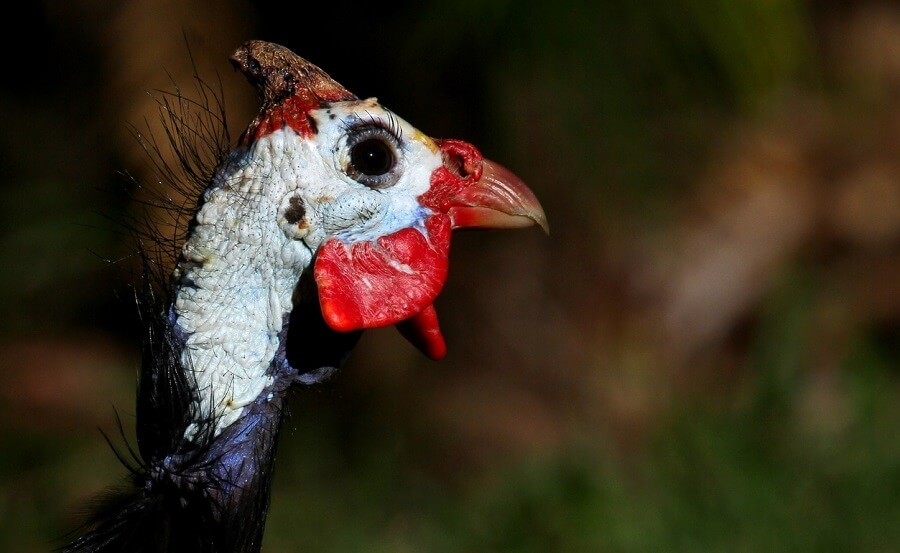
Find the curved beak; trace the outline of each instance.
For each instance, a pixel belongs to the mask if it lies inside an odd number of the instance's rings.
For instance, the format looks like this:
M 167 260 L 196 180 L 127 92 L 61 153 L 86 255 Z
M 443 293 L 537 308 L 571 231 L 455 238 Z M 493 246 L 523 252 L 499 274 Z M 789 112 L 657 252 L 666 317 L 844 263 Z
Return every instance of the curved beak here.
M 451 198 L 448 212 L 454 229 L 459 228 L 504 229 L 528 227 L 537 224 L 549 235 L 549 227 L 546 216 L 541 205 L 531 190 L 513 172 L 494 162 L 484 159 L 482 163 L 482 174 L 476 182 L 462 189 Z

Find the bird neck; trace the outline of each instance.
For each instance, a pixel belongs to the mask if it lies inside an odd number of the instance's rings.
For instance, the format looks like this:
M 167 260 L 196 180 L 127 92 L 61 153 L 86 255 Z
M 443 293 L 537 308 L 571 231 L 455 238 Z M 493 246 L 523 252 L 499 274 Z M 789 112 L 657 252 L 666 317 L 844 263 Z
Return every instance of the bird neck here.
M 203 424 L 213 420 L 212 435 L 217 435 L 241 418 L 243 412 L 265 393 L 270 393 L 278 378 L 275 360 L 283 338 L 285 323 L 293 306 L 292 296 L 302 273 L 310 263 L 313 254 L 303 242 L 289 238 L 278 225 L 272 214 L 278 211 L 279 203 L 288 193 L 286 180 L 273 177 L 268 169 L 284 163 L 285 150 L 270 141 L 260 141 L 253 150 L 236 155 L 222 166 L 204 196 L 174 274 L 175 285 L 171 310 L 172 325 L 183 338 L 181 363 L 196 391 L 195 422 L 186 429 L 185 437 L 192 440 Z
M 208 541 L 218 544 L 215 551 L 258 551 L 268 508 L 272 467 L 287 388 L 299 379 L 298 370 L 287 361 L 287 333 L 299 280 L 313 257 L 308 245 L 287 235 L 274 216 L 292 186 L 270 168 L 290 165 L 290 149 L 281 144 L 277 136 L 259 141 L 252 149 L 235 152 L 216 172 L 211 185 L 205 192 L 173 274 L 173 290 L 166 323 L 175 341 L 174 354 L 190 396 L 186 427 L 176 446 L 151 463 L 157 471 L 148 481 L 175 490 L 182 501 L 173 507 L 187 528 L 175 534 L 194 535 L 201 527 Z

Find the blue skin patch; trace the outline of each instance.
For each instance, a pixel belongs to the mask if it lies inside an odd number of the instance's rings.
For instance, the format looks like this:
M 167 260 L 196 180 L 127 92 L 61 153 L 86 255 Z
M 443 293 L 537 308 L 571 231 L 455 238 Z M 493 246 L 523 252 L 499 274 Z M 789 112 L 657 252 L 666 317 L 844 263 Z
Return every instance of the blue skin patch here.
M 334 237 L 347 244 L 351 244 L 364 241 L 375 242 L 378 238 L 406 228 L 414 228 L 427 237 L 428 235 L 425 229 L 425 220 L 434 212 L 430 209 L 419 205 L 412 214 L 403 213 L 401 217 L 390 211 L 388 211 L 379 226 L 382 230 L 376 233 L 360 232 L 354 229 L 350 229 L 336 233 Z M 385 228 L 394 228 L 394 231 L 384 231 Z
M 214 174 L 207 192 L 221 188 L 230 177 L 245 167 L 251 162 L 252 158 L 250 151 L 246 148 L 238 148 L 229 151 L 218 170 Z
M 274 457 L 273 452 L 283 416 L 283 404 L 286 390 L 294 380 L 293 375 L 283 374 L 272 385 L 268 387 L 249 405 L 245 407 L 241 417 L 222 431 L 211 443 L 203 455 L 204 462 L 193 462 L 193 466 L 206 467 L 207 473 L 197 481 L 206 488 L 206 493 L 225 510 L 229 508 L 228 503 L 238 503 L 244 494 L 256 494 L 258 480 L 268 477 Z

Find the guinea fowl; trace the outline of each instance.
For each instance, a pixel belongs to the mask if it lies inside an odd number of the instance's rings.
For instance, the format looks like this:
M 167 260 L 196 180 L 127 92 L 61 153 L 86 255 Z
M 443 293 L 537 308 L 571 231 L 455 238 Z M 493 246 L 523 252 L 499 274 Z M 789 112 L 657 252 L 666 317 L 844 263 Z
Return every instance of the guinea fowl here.
M 136 446 L 128 490 L 118 492 L 90 522 L 84 534 L 61 550 L 67 552 L 259 552 L 268 508 L 275 450 L 288 388 L 322 382 L 338 368 L 364 329 L 393 325 L 426 355 L 437 360 L 446 353 L 433 302 L 446 280 L 452 228 L 514 228 L 547 223 L 540 205 L 528 188 L 511 172 L 483 158 L 475 147 L 459 140 L 432 140 L 372 99 L 358 99 L 317 67 L 282 46 L 253 40 L 239 47 L 231 61 L 259 91 L 262 109 L 208 179 L 165 294 L 144 306 L 146 333 L 136 404 Z

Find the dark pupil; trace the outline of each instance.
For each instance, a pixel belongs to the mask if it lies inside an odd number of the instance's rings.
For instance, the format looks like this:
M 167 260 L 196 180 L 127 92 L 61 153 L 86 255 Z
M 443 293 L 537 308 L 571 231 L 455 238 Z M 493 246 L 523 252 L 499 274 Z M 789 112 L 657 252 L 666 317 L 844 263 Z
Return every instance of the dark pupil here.
M 378 176 L 386 174 L 393 168 L 394 158 L 391 148 L 381 140 L 377 139 L 367 139 L 353 146 L 350 152 L 350 159 L 351 163 L 356 170 L 363 174 L 371 176 Z

